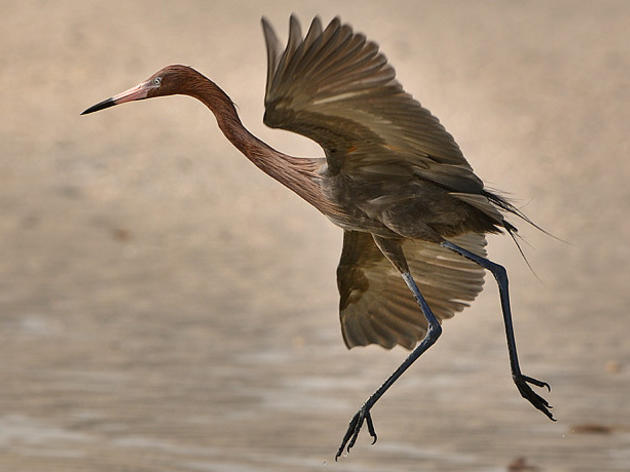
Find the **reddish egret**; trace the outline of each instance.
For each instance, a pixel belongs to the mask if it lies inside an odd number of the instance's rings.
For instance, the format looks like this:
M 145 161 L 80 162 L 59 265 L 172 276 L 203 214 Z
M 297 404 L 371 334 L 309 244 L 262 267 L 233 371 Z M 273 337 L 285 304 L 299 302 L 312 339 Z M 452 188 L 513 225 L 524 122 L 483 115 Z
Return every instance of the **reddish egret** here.
M 548 384 L 521 373 L 512 323 L 506 269 L 485 257 L 486 233 L 506 232 L 513 236 L 517 229 L 503 217 L 509 213 L 531 223 L 520 211 L 502 197 L 488 190 L 467 162 L 454 139 L 427 109 L 405 92 L 378 46 L 335 17 L 324 30 L 318 17 L 313 20 L 304 38 L 298 21 L 292 15 L 287 46 L 283 49 L 266 18 L 262 22 L 268 57 L 264 123 L 273 128 L 282 128 L 307 136 L 321 145 L 326 158 L 296 158 L 275 150 L 251 134 L 242 124 L 231 100 L 216 84 L 191 68 L 179 64 L 166 67 L 134 87 L 84 110 L 83 115 L 129 101 L 174 94 L 189 95 L 201 101 L 213 112 L 224 136 L 260 169 L 305 199 L 344 231 L 342 255 L 337 270 L 342 336 L 348 348 L 376 343 L 389 349 L 398 344 L 412 350 L 411 354 L 365 402 L 351 420 L 335 457 L 354 445 L 364 422 L 373 441 L 377 441 L 370 411 L 377 401 L 422 353 L 435 343 L 442 331 L 441 321 L 466 307 L 482 289 L 484 269 L 490 271 L 498 283 L 512 375 L 520 394 L 553 421 L 549 403 L 531 389 L 529 384 L 550 389 Z

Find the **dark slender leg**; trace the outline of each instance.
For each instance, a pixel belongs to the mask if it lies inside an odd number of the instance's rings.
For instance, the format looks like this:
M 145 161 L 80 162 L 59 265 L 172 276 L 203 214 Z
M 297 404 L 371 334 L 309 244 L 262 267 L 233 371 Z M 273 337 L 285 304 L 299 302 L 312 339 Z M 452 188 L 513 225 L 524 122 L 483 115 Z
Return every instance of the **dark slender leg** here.
M 555 421 L 552 414 L 549 410 L 551 407 L 548 402 L 533 391 L 527 383 L 530 383 L 539 387 L 545 387 L 550 391 L 549 384 L 522 374 L 519 364 L 512 320 L 508 288 L 508 282 L 507 273 L 504 267 L 464 249 L 448 241 L 444 241 L 440 245 L 457 253 L 478 264 L 492 273 L 496 280 L 499 288 L 503 316 L 512 374 L 513 379 L 521 395 L 552 420 Z
M 413 293 L 424 315 L 428 322 L 428 329 L 426 335 L 420 343 L 411 353 L 407 358 L 396 370 L 369 398 L 355 415 L 350 422 L 341 444 L 335 456 L 335 461 L 342 454 L 346 444 L 348 453 L 354 445 L 364 421 L 366 421 L 369 432 L 373 439 L 373 444 L 377 438 L 373 425 L 370 413 L 370 410 L 374 405 L 387 390 L 408 368 L 415 360 L 431 346 L 435 343 L 442 331 L 440 324 L 417 287 L 410 273 L 405 272 L 401 275 Z

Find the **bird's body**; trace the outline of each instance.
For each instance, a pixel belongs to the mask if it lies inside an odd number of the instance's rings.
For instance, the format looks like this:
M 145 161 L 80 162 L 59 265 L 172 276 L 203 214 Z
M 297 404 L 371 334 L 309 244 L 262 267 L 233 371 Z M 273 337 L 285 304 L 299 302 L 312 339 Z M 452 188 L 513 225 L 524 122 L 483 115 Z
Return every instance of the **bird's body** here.
M 325 168 L 321 180 L 322 192 L 342 210 L 342 216 L 326 215 L 337 225 L 346 230 L 364 231 L 387 238 L 408 238 L 439 243 L 445 237 L 455 236 L 468 232 L 485 233 L 499 230 L 495 224 L 480 211 L 464 201 L 454 196 L 446 189 L 432 182 L 409 175 L 400 175 L 387 181 L 357 182 L 341 174 L 332 175 Z
M 231 100 L 217 85 L 190 67 L 177 65 L 164 68 L 144 82 L 83 112 L 88 113 L 124 102 L 163 95 L 182 94 L 197 98 L 211 108 L 224 135 L 257 167 L 299 195 L 344 230 L 342 255 L 337 271 L 342 332 L 347 347 L 375 343 L 390 349 L 398 343 L 414 352 L 366 402 L 352 420 L 337 455 L 353 445 L 365 420 L 371 435 L 376 438 L 370 415 L 371 407 L 394 382 L 441 334 L 440 321 L 463 309 L 482 290 L 484 269 L 490 270 L 499 284 L 513 377 L 521 394 L 551 419 L 548 403 L 526 385 L 548 386 L 520 373 L 512 325 L 505 269 L 485 258 L 485 234 L 517 229 L 503 217 L 505 212 L 525 217 L 500 196 L 485 189 L 482 180 L 476 176 L 454 140 L 434 116 L 402 89 L 385 57 L 378 50 L 378 46 L 335 18 L 324 30 L 317 17 L 303 38 L 298 21 L 292 16 L 288 44 L 283 50 L 271 26 L 263 19 L 268 58 L 264 123 L 296 132 L 316 140 L 326 152 L 324 158 L 299 158 L 280 153 L 251 134 L 242 124 Z

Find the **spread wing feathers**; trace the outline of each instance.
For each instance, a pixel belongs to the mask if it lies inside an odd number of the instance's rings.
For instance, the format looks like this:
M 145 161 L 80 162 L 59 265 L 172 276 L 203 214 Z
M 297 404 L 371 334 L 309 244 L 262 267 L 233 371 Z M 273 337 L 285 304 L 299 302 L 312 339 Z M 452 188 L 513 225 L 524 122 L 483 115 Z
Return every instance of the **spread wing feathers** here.
M 316 16 L 303 39 L 298 20 L 292 15 L 287 47 L 281 52 L 276 34 L 266 19 L 262 20 L 268 55 L 268 68 L 265 101 L 265 124 L 299 133 L 318 142 L 325 150 L 331 170 L 377 177 L 383 167 L 392 171 L 396 168 L 443 185 L 454 191 L 479 193 L 483 187 L 452 137 L 432 114 L 404 91 L 395 78 L 395 72 L 376 44 L 336 18 L 324 29 Z
M 369 233 L 344 231 L 342 255 L 337 271 L 337 280 L 340 297 L 340 315 L 343 338 L 348 348 L 372 344 L 378 344 L 388 349 L 398 344 L 410 350 L 426 333 L 427 323 L 419 307 L 400 274 L 378 249 Z M 469 304 L 482 289 L 484 270 L 476 264 L 434 243 L 417 240 L 404 240 L 403 250 L 415 281 L 434 313 L 440 320 L 449 318 Z M 484 235 L 476 233 L 466 233 L 450 240 L 456 244 L 482 256 L 486 256 Z

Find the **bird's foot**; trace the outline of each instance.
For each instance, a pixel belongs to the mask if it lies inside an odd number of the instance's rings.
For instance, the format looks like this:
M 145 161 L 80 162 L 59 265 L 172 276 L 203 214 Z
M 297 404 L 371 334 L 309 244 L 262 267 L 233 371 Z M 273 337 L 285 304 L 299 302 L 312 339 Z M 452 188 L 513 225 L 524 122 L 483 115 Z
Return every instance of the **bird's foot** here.
M 519 373 L 512 376 L 517 387 L 523 398 L 527 399 L 533 406 L 545 414 L 551 421 L 557 421 L 549 410 L 553 407 L 546 400 L 534 392 L 528 384 L 532 384 L 538 387 L 544 387 L 551 391 L 551 386 L 547 383 L 530 377 Z
M 367 423 L 368 431 L 373 439 L 372 444 L 376 442 L 377 438 L 369 410 L 371 410 L 365 403 L 354 416 L 349 423 L 349 425 L 341 444 L 335 456 L 335 462 L 341 455 L 345 448 L 348 453 L 354 445 L 364 422 L 365 421 Z

